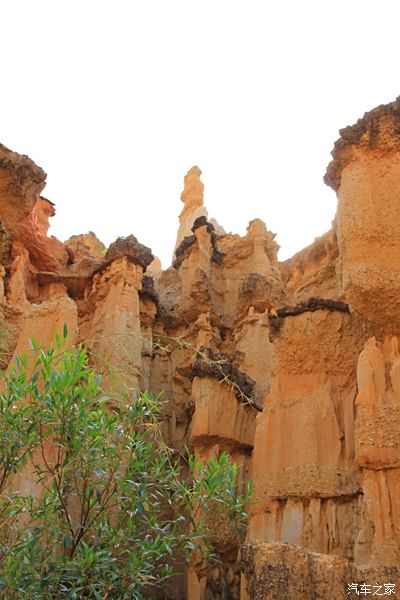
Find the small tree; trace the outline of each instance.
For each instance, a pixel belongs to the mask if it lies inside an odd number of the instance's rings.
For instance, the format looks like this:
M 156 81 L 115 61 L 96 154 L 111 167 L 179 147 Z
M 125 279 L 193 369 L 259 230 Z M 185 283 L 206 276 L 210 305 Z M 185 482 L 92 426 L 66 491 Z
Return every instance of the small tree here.
M 11 478 L 16 472 L 21 478 L 29 457 L 33 468 L 33 478 L 43 491 L 38 499 L 19 495 L 0 497 L 0 531 L 3 541 L 0 563 L 0 581 L 6 598 L 50 599 L 54 598 L 133 599 L 154 596 L 155 590 L 176 571 L 177 555 L 188 557 L 192 551 L 207 553 L 210 549 L 206 516 L 216 507 L 227 514 L 235 526 L 241 528 L 245 520 L 244 501 L 235 492 L 236 466 L 231 464 L 226 454 L 201 466 L 189 455 L 186 460 L 191 477 L 183 479 L 182 463 L 160 438 L 159 423 L 162 407 L 160 400 L 146 393 L 136 400 L 109 398 L 102 388 L 102 380 L 88 365 L 88 356 L 83 346 L 66 350 L 63 339 L 56 337 L 55 347 L 44 350 L 31 343 L 35 358 L 33 373 L 29 377 L 26 357 L 19 359 L 9 375 L 4 375 L 5 391 L 0 399 L 0 462 L 3 466 L 2 490 L 11 483 Z

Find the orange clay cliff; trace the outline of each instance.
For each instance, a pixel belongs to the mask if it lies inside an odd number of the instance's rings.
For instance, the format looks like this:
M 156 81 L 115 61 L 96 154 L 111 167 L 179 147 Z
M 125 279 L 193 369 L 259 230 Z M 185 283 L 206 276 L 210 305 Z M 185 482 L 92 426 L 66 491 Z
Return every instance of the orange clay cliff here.
M 41 196 L 47 176 L 33 161 L 0 145 L 0 366 L 4 368 L 27 349 L 30 336 L 46 344 L 67 324 L 70 344 L 83 340 L 90 348 L 95 368 L 101 369 L 105 361 L 119 374 L 109 385 L 129 387 L 133 396 L 138 390 L 163 391 L 166 404 L 163 432 L 169 444 L 180 450 L 187 443 L 204 459 L 225 449 L 238 464 L 240 480 L 254 482 L 246 542 L 240 549 L 237 537 L 224 523 L 215 523 L 215 539 L 222 562 L 211 570 L 193 559 L 185 574 L 168 593 L 168 598 L 195 600 L 239 599 L 273 600 L 348 599 L 348 583 L 374 585 L 395 584 L 400 593 L 400 99 L 367 113 L 355 125 L 342 129 L 324 179 L 338 194 L 338 210 L 332 229 L 286 262 L 278 263 L 275 237 L 259 218 L 249 223 L 246 236 L 228 234 L 206 214 L 199 168 L 194 166 L 185 177 L 182 210 L 172 266 L 163 272 L 157 258 L 133 236 L 115 241 L 107 251 L 93 233 L 74 236 L 64 243 L 47 235 L 49 218 L 55 214 L 53 203 Z

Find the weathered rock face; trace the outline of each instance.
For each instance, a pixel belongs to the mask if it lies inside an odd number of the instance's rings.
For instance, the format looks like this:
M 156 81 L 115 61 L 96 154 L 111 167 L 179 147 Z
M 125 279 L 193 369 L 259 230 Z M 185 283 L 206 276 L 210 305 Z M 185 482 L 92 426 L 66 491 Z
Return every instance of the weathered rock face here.
M 321 554 L 288 544 L 253 542 L 244 549 L 242 555 L 242 568 L 249 581 L 248 587 L 249 597 L 244 589 L 242 596 L 257 600 L 280 600 L 284 598 L 292 598 L 298 600 L 326 600 L 330 599 L 343 600 L 357 596 L 376 595 L 393 595 L 396 591 L 396 584 L 392 583 L 395 569 L 388 567 L 365 568 L 333 555 Z
M 352 582 L 400 584 L 400 287 L 397 265 L 400 254 L 400 166 L 400 100 L 366 114 L 356 125 L 342 131 L 325 179 L 339 194 L 338 213 L 331 230 L 292 258 L 279 264 L 274 236 L 258 218 L 249 223 L 246 236 L 227 234 L 206 215 L 199 169 L 194 166 L 185 177 L 182 212 L 172 267 L 162 272 L 159 261 L 133 236 L 115 241 L 107 251 L 92 233 L 72 237 L 65 244 L 47 236 L 48 220 L 55 213 L 53 204 L 40 196 L 46 176 L 32 161 L 0 146 L 0 277 L 1 367 L 7 367 L 16 352 L 24 352 L 31 334 L 46 343 L 67 322 L 71 342 L 84 341 L 90 350 L 93 364 L 104 373 L 115 395 L 127 390 L 133 401 L 139 389 L 162 390 L 165 403 L 164 436 L 178 450 L 189 443 L 202 460 L 226 450 L 238 464 L 241 481 L 253 480 L 254 502 L 250 508 L 247 541 L 239 556 L 240 540 L 216 518 L 215 540 L 223 562 L 209 572 L 203 563 L 191 563 L 186 583 L 167 593 L 177 600 L 337 598 L 348 597 L 346 586 Z
M 315 240 L 313 244 L 307 247 L 293 257 L 280 264 L 283 280 L 286 285 L 289 298 L 295 303 L 304 302 L 313 296 L 326 299 L 341 300 L 343 293 L 340 278 L 337 273 L 339 252 L 336 235 L 336 227 L 334 226 L 330 231 Z
M 353 309 L 381 328 L 382 334 L 390 331 L 397 332 L 400 324 L 400 284 L 394 266 L 398 261 L 400 250 L 399 226 L 400 222 L 398 189 L 400 174 L 400 98 L 388 105 L 379 107 L 368 113 L 354 125 L 341 131 L 341 136 L 333 151 L 333 160 L 329 165 L 325 179 L 337 192 L 339 200 L 337 218 L 337 233 L 343 289 L 347 299 Z

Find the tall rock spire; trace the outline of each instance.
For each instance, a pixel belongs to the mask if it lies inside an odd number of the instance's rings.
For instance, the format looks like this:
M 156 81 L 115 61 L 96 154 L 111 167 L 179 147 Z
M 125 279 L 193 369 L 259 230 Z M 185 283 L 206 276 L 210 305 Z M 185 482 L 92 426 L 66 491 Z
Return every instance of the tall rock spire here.
M 185 204 L 185 208 L 190 207 L 194 207 L 203 206 L 204 198 L 204 185 L 200 179 L 201 171 L 198 166 L 193 166 L 187 173 L 184 178 L 184 189 L 181 195 L 181 201 Z
M 184 178 L 184 189 L 181 195 L 181 200 L 185 205 L 179 217 L 180 224 L 174 250 L 174 256 L 176 250 L 184 238 L 192 235 L 191 229 L 195 220 L 201 216 L 208 217 L 207 210 L 204 205 L 204 185 L 200 179 L 201 171 L 198 166 L 193 166 L 187 173 Z

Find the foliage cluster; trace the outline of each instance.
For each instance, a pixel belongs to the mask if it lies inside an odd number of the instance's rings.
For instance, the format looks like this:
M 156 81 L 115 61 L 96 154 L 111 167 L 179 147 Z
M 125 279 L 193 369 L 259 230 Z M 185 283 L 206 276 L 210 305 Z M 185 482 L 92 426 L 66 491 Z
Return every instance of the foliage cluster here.
M 233 525 L 240 530 L 245 521 L 244 499 L 236 494 L 236 465 L 231 464 L 226 453 L 202 465 L 189 455 L 184 461 L 165 445 L 159 433 L 159 420 L 162 408 L 160 400 L 146 393 L 133 402 L 127 397 L 109 399 L 102 387 L 102 380 L 88 365 L 88 356 L 83 346 L 66 350 L 64 339 L 57 336 L 53 348 L 41 349 L 32 341 L 32 357 L 21 356 L 3 378 L 0 399 L 0 597 L 11 599 L 51 599 L 55 598 L 122 599 L 154 598 L 161 584 L 177 570 L 177 556 L 188 558 L 192 552 L 209 553 L 208 514 L 217 509 L 229 516 Z

